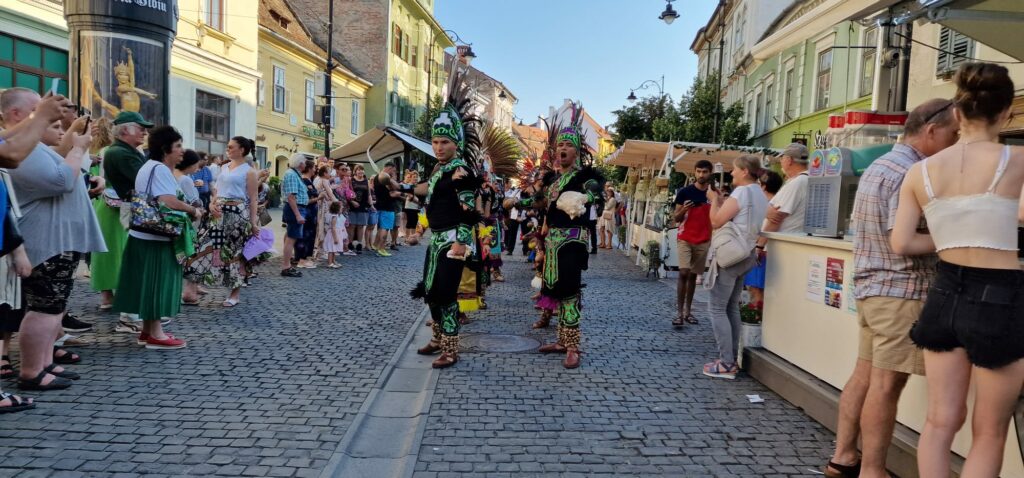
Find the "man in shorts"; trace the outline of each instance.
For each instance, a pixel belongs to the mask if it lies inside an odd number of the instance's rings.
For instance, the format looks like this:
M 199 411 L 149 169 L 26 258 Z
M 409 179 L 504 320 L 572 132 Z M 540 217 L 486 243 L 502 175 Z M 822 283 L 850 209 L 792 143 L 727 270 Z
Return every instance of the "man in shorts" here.
M 396 170 L 394 163 L 388 162 L 383 167 L 381 173 L 375 176 L 371 182 L 371 192 L 374 196 L 376 212 L 370 214 L 376 216 L 377 231 L 371 247 L 380 257 L 387 257 L 391 256 L 386 244 L 388 236 L 395 227 L 397 198 L 401 197 L 401 192 L 397 189 Z
M 713 167 L 709 160 L 701 160 L 696 163 L 694 173 L 694 183 L 678 190 L 675 199 L 674 219 L 679 225 L 677 236 L 677 252 L 679 260 L 679 277 L 677 283 L 677 297 L 678 315 L 672 323 L 677 328 L 682 327 L 686 324 L 698 324 L 697 319 L 691 314 L 693 298 L 696 288 L 696 279 L 704 272 L 711 239 L 710 205 L 706 193 L 710 185 Z
M 860 178 L 852 215 L 858 229 L 853 244 L 854 268 L 854 293 L 860 329 L 858 357 L 854 371 L 840 397 L 835 453 L 826 466 L 827 476 L 859 476 L 865 478 L 887 477 L 886 457 L 893 434 L 898 400 L 910 374 L 924 375 L 923 354 L 910 339 L 909 332 L 922 310 L 927 289 L 933 275 L 937 257 L 933 254 L 912 257 L 897 255 L 890 246 L 890 234 L 894 226 L 902 180 L 913 164 L 954 144 L 958 127 L 949 100 L 933 99 L 923 103 L 909 114 L 905 125 L 904 140 L 872 163 Z M 857 444 L 858 434 L 862 442 L 862 458 L 858 461 Z
M 301 175 L 305 168 L 305 157 L 300 154 L 294 154 L 289 161 L 289 168 L 285 173 L 281 185 L 281 195 L 284 199 L 282 218 L 286 228 L 286 234 L 283 247 L 281 276 L 288 277 L 301 277 L 302 273 L 297 270 L 291 262 L 296 242 L 302 238 L 305 221 L 305 210 L 308 203 L 308 191 L 301 179 Z

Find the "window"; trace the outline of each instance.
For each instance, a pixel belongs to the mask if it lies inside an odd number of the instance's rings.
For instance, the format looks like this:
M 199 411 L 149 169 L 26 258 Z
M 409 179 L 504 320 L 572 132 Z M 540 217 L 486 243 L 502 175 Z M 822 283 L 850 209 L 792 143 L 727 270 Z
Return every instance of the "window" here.
M 859 95 L 864 96 L 872 93 L 873 87 L 877 49 L 861 49 L 862 54 L 861 63 L 861 69 L 859 89 Z M 873 46 L 877 44 L 877 28 L 872 27 L 865 30 L 861 46 Z
M 403 34 L 401 49 L 401 58 L 408 63 L 410 59 L 409 57 L 409 53 L 410 39 L 408 34 Z
M 260 146 L 256 146 L 254 156 L 256 164 L 262 169 L 268 167 L 267 158 L 267 148 Z
M 314 89 L 314 81 L 306 78 L 305 83 L 305 120 L 311 122 L 315 121 L 315 112 L 316 106 Z
M 65 51 L 54 49 L 32 42 L 0 33 L 0 89 L 5 89 L 11 87 L 24 87 L 32 89 L 43 95 L 50 87 L 53 78 L 61 79 L 58 89 L 59 94 L 68 95 L 68 55 Z
M 774 85 L 769 83 L 765 90 L 765 97 L 763 125 L 765 131 L 772 129 L 773 111 L 772 107 L 773 103 Z
M 195 125 L 195 146 L 197 151 L 205 151 L 211 154 L 224 154 L 229 139 L 230 99 L 205 92 L 196 90 Z
M 265 81 L 261 78 L 257 80 L 257 106 L 263 106 L 265 103 Z
M 351 100 L 351 122 L 350 133 L 353 135 L 359 135 L 359 100 Z
M 411 45 L 411 54 L 410 63 L 413 68 L 418 67 L 418 46 L 413 45 L 412 47 Z
M 402 40 L 403 36 L 401 28 L 397 24 L 393 24 L 392 47 L 392 53 L 401 56 Z
M 755 123 L 755 112 L 752 98 L 748 98 L 746 112 L 748 119 L 747 124 L 751 124 Z
M 393 91 L 390 95 L 390 123 L 395 124 L 399 124 L 400 104 L 400 100 L 399 96 L 397 92 Z
M 224 0 L 203 0 L 204 4 L 204 20 L 205 24 L 219 31 L 223 31 L 224 27 L 223 23 L 224 19 Z
M 755 122 L 755 126 L 754 130 L 755 134 L 759 134 L 763 131 L 764 127 L 764 114 L 763 93 L 757 93 L 755 103 L 755 107 L 760 109 L 754 114 Z
M 796 117 L 795 105 L 794 103 L 796 98 L 794 94 L 795 88 L 795 70 L 793 67 L 789 67 L 785 74 L 785 82 L 784 105 L 783 103 L 784 110 L 783 115 L 784 121 L 788 121 L 791 119 Z
M 734 54 L 738 54 L 744 42 L 743 34 L 745 27 L 745 8 L 734 17 L 734 37 L 733 41 L 734 49 Z
M 829 104 L 831 77 L 832 55 L 832 48 L 819 52 L 818 57 L 816 92 L 816 99 L 815 104 L 816 110 L 825 109 Z
M 940 31 L 938 46 L 939 51 L 938 55 L 936 71 L 936 77 L 947 78 L 952 76 L 960 65 L 971 60 L 974 54 L 975 43 L 973 39 L 956 31 L 943 26 Z
M 285 113 L 286 105 L 285 71 L 282 67 L 273 66 L 273 73 L 274 86 L 273 93 L 273 110 L 277 112 Z

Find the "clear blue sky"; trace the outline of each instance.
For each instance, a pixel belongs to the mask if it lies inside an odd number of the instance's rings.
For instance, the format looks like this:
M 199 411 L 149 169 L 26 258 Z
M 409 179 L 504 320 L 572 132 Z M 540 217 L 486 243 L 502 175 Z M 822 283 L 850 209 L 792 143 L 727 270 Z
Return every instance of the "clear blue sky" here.
M 630 89 L 636 87 L 646 80 L 658 80 L 665 75 L 665 90 L 677 101 L 689 88 L 696 74 L 697 58 L 689 49 L 697 30 L 705 25 L 717 4 L 716 0 L 680 0 L 672 4 L 681 17 L 669 26 L 657 18 L 667 3 L 662 0 L 436 0 L 435 16 L 443 27 L 454 31 L 465 41 L 472 43 L 477 56 L 472 65 L 504 83 L 519 99 L 514 112 L 531 124 L 538 115 L 546 115 L 550 106 L 560 106 L 564 97 L 580 100 L 591 115 L 604 126 L 612 123 L 615 117 L 611 112 L 623 106 Z M 637 92 L 637 96 L 658 95 L 657 87 Z

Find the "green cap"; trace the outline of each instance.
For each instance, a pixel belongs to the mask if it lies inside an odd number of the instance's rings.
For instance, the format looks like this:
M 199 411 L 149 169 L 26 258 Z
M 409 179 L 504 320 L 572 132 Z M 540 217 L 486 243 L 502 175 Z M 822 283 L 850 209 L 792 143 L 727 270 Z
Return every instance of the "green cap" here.
M 121 111 L 115 118 L 113 122 L 114 125 L 118 125 L 128 123 L 135 123 L 145 128 L 152 128 L 154 124 L 146 121 L 140 113 L 128 111 Z

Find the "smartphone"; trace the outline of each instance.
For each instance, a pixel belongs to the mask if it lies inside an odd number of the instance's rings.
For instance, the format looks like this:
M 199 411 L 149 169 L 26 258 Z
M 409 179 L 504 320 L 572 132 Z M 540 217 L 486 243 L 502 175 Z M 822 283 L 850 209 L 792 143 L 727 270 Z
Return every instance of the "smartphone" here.
M 89 132 L 89 127 L 91 120 L 91 116 L 86 116 L 86 120 L 84 130 L 85 132 Z
M 59 86 L 60 82 L 60 78 L 53 78 L 51 82 L 51 86 L 49 90 L 49 95 L 57 95 L 58 93 Z

